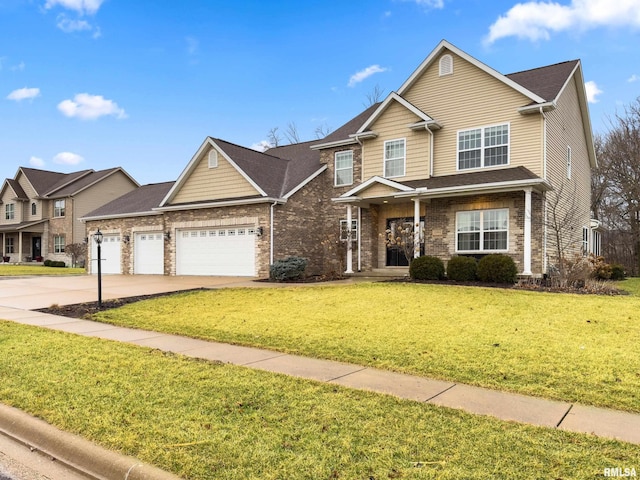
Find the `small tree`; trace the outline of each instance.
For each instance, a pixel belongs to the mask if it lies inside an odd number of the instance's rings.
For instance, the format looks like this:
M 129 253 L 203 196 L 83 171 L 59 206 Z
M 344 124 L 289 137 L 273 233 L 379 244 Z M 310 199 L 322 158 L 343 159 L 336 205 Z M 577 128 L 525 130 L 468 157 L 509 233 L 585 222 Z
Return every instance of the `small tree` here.
M 415 255 L 414 254 L 416 246 L 415 241 L 415 232 L 414 228 L 419 228 L 419 224 L 414 227 L 413 223 L 413 219 L 407 218 L 399 219 L 390 228 L 385 231 L 385 243 L 387 247 L 397 247 L 406 257 L 408 263 L 410 264 Z
M 72 267 L 77 267 L 79 261 L 85 259 L 86 259 L 87 247 L 86 243 L 76 243 L 70 244 L 65 246 L 65 253 L 71 256 L 71 263 Z

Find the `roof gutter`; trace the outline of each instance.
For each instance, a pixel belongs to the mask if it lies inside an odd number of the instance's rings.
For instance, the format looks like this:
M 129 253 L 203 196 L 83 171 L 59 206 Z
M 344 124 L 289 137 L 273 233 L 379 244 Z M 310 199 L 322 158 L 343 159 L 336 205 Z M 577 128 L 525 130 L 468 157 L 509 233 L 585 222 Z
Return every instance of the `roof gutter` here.
M 527 179 L 508 182 L 501 182 L 473 185 L 465 185 L 452 187 L 429 189 L 425 187 L 421 187 L 409 192 L 401 192 L 394 195 L 394 198 L 417 197 L 455 196 L 462 195 L 467 195 L 480 192 L 494 191 L 516 191 L 526 187 L 536 187 L 540 190 L 544 191 L 552 189 L 551 185 L 544 179 Z
M 238 200 L 233 200 L 217 202 L 211 202 L 199 204 L 189 204 L 173 205 L 162 207 L 157 207 L 151 210 L 161 212 L 168 211 L 191 210 L 209 208 L 217 208 L 229 206 L 234 206 L 255 204 L 264 203 L 270 203 L 283 204 L 287 202 L 287 198 L 262 197 L 257 198 Z
M 103 215 L 87 217 L 81 217 L 79 220 L 83 222 L 98 220 L 103 220 L 124 218 L 139 217 L 150 216 L 154 216 L 161 215 L 163 212 L 155 211 L 147 211 L 145 212 L 126 213 L 107 215 Z
M 532 114 L 551 111 L 557 109 L 557 104 L 554 100 L 549 102 L 541 103 L 536 104 L 528 105 L 518 108 L 518 112 L 523 115 Z

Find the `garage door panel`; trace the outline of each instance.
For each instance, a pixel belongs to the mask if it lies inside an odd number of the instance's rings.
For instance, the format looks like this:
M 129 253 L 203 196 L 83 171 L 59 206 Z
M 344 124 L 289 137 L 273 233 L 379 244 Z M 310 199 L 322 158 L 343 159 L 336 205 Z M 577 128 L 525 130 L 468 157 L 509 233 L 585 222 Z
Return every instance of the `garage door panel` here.
M 121 263 L 121 237 L 118 235 L 104 235 L 101 247 L 101 274 L 122 274 Z M 98 270 L 97 265 L 98 254 L 97 256 L 97 245 L 92 237 L 92 253 L 91 272 L 96 275 Z
M 176 255 L 176 274 L 184 275 L 255 276 L 255 230 L 250 227 L 236 227 L 232 228 L 221 228 L 179 231 L 177 236 Z
M 136 233 L 134 237 L 134 274 L 164 274 L 164 238 L 162 232 L 147 232 L 143 233 Z

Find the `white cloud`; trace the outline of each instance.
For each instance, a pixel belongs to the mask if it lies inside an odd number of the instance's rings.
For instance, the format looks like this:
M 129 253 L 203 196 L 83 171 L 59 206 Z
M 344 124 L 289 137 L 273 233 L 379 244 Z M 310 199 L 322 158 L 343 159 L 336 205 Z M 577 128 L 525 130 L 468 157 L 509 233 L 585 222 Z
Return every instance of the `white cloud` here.
M 623 26 L 640 27 L 640 3 L 636 0 L 618 0 L 614 3 L 610 0 L 571 0 L 570 4 L 562 4 L 555 2 L 549 2 L 531 1 L 517 4 L 490 26 L 489 33 L 485 39 L 485 43 L 490 44 L 501 38 L 513 36 L 534 41 L 550 39 L 551 33 L 569 30 L 586 30 L 603 26 Z
M 57 164 L 68 165 L 77 165 L 85 160 L 83 157 L 77 154 L 70 152 L 61 152 L 53 157 L 53 162 Z
M 627 82 L 632 83 L 636 82 L 636 81 L 640 80 L 640 76 L 633 74 L 627 81 Z
M 73 100 L 68 99 L 63 101 L 58 104 L 58 108 L 65 116 L 73 118 L 76 117 L 83 120 L 93 120 L 103 116 L 113 116 L 119 119 L 127 118 L 126 112 L 111 100 L 106 99 L 102 96 L 98 95 L 91 95 L 86 93 L 76 94 Z
M 60 5 L 63 8 L 75 11 L 82 15 L 86 14 L 90 15 L 94 15 L 99 9 L 104 0 L 46 0 L 45 7 L 46 9 L 50 9 Z
M 19 64 L 11 66 L 10 69 L 12 71 L 22 71 L 25 69 L 25 65 L 24 61 L 23 61 L 19 63 Z
M 428 9 L 443 9 L 444 7 L 444 0 L 404 0 L 402 1 L 407 1 L 415 3 L 419 6 L 424 7 Z
M 38 157 L 33 156 L 31 157 L 30 158 L 29 163 L 31 166 L 40 168 L 45 166 L 45 164 L 44 160 Z
M 64 15 L 59 15 L 58 20 L 57 27 L 61 30 L 66 33 L 70 33 L 78 31 L 85 31 L 93 29 L 92 25 L 88 22 L 84 20 L 74 20 L 70 19 Z
M 356 73 L 350 77 L 348 85 L 350 87 L 352 87 L 368 78 L 369 77 L 377 73 L 381 73 L 387 71 L 387 68 L 383 68 L 378 65 L 372 65 Z
M 10 100 L 21 101 L 27 99 L 32 99 L 38 97 L 40 94 L 40 88 L 29 88 L 25 87 L 25 88 L 18 89 L 11 92 L 6 98 Z
M 584 83 L 587 96 L 588 103 L 597 103 L 598 101 L 597 96 L 603 93 L 598 87 L 594 81 L 588 81 Z
M 272 146 L 267 140 L 260 140 L 262 141 L 253 144 L 250 148 L 253 150 L 260 151 L 258 152 L 263 152 L 268 149 Z

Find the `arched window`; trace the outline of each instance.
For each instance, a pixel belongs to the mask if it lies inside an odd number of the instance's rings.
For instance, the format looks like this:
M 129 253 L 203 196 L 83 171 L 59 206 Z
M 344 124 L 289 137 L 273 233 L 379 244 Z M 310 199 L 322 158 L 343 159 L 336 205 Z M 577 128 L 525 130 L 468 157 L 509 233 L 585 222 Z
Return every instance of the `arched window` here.
M 31 205 L 31 215 L 33 216 L 37 214 L 37 205 L 34 201 Z
M 449 54 L 445 54 L 440 58 L 439 65 L 439 75 L 442 76 L 449 75 L 453 74 L 453 57 Z

